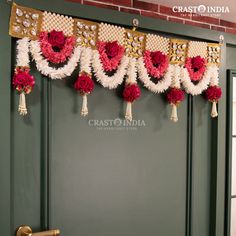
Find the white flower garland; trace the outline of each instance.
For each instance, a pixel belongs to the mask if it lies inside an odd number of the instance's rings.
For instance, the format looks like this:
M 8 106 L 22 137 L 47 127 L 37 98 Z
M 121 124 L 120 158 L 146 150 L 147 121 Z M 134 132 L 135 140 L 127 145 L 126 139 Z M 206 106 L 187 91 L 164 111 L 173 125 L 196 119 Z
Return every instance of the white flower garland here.
M 40 47 L 40 43 L 37 39 L 36 41 L 31 41 L 30 44 L 30 51 L 34 61 L 35 59 L 37 69 L 44 75 L 49 77 L 52 79 L 62 79 L 66 77 L 71 75 L 75 69 L 79 61 L 81 52 L 81 47 L 76 47 L 72 55 L 65 66 L 61 67 L 57 69 L 49 66 L 49 64 L 47 60 L 43 58 L 42 53 Z
M 93 64 L 94 73 L 98 82 L 102 84 L 105 88 L 113 89 L 115 88 L 122 83 L 125 75 L 127 71 L 127 68 L 129 63 L 129 59 L 125 54 L 123 57 L 117 70 L 113 76 L 109 76 L 105 74 L 100 58 L 99 53 L 97 50 L 94 50 L 93 53 L 92 66 Z
M 154 93 L 162 93 L 166 90 L 168 89 L 171 84 L 172 80 L 172 75 L 174 67 L 174 65 L 169 65 L 167 70 L 164 76 L 164 78 L 157 83 L 152 82 L 150 76 L 149 76 L 146 68 L 144 62 L 143 57 L 140 57 L 137 62 L 138 66 L 138 72 L 140 81 L 142 81 L 147 89 Z
M 29 38 L 26 37 L 18 40 L 17 39 L 16 54 L 16 66 L 19 67 L 28 67 L 29 69 L 29 61 L 30 63 L 29 54 Z
M 29 54 L 29 38 L 26 37 L 18 40 L 17 39 L 16 54 L 16 67 L 25 67 L 29 68 L 29 61 L 30 63 Z M 26 100 L 25 93 L 23 92 L 20 93 L 18 109 L 19 114 L 24 116 L 25 115 L 28 113 L 26 105 Z
M 80 65 L 80 70 L 81 72 L 85 72 L 89 74 L 91 74 L 92 68 L 91 69 L 92 56 L 93 52 L 91 48 L 85 47 L 81 47 Z
M 127 70 L 127 74 L 126 83 L 128 85 L 133 84 L 137 84 L 137 62 L 136 58 L 129 58 L 129 65 Z M 132 121 L 132 104 L 131 102 L 127 102 L 125 117 L 126 120 Z
M 210 83 L 216 85 L 218 85 L 218 70 L 217 66 L 213 65 L 214 66 L 211 65 L 207 66 L 206 70 L 201 80 L 195 85 L 191 80 L 188 72 L 186 68 L 183 68 L 181 72 L 181 82 L 186 92 L 192 95 L 197 95 L 201 94 L 204 90 L 206 90 L 209 84 Z
M 92 53 L 93 53 L 91 48 L 86 47 L 82 47 L 81 50 L 80 67 L 80 72 L 84 72 L 90 75 L 91 75 L 92 70 L 91 66 L 92 58 Z M 88 94 L 83 94 L 82 97 L 82 103 L 81 116 L 85 116 L 88 115 L 87 95 Z

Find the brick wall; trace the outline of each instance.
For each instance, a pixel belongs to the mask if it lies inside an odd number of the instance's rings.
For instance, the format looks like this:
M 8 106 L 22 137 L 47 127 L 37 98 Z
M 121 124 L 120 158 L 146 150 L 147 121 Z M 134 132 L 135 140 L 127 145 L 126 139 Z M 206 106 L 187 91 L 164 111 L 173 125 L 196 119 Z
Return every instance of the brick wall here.
M 196 26 L 200 27 L 229 33 L 236 34 L 236 22 L 231 22 L 223 20 L 216 18 L 205 16 L 201 16 L 196 14 L 192 15 L 185 15 L 185 16 L 180 13 L 174 13 L 170 7 L 165 6 L 157 4 L 144 2 L 139 0 L 67 0 L 65 1 L 77 2 L 81 4 L 90 5 L 98 7 L 110 9 L 118 11 L 124 12 L 141 15 L 154 18 L 157 18 L 169 21 Z

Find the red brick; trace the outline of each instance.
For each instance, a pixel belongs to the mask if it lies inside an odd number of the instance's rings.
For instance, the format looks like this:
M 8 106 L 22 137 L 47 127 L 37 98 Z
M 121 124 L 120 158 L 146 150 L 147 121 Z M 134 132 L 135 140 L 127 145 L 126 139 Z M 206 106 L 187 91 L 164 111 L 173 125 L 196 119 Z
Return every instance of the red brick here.
M 210 25 L 208 24 L 200 23 L 191 21 L 185 20 L 185 24 L 186 24 L 199 27 L 210 29 Z
M 183 13 L 173 12 L 171 7 L 167 7 L 167 6 L 160 5 L 160 11 L 159 11 L 160 13 L 172 16 L 183 18 L 191 19 L 191 14 L 189 13 Z
M 223 20 L 220 19 L 220 25 L 223 26 L 234 28 L 236 28 L 236 23 L 231 22 Z
M 166 15 L 162 15 L 154 12 L 148 11 L 143 11 L 142 9 L 141 14 L 143 16 L 145 16 L 155 18 L 166 20 L 167 20 L 167 16 Z
M 225 32 L 226 29 L 225 28 L 220 26 L 216 26 L 212 25 L 211 28 L 213 30 L 222 31 L 220 32 Z
M 66 0 L 64 1 L 71 2 L 80 3 L 81 5 L 82 1 L 83 0 Z
M 226 32 L 229 33 L 236 34 L 236 29 L 232 28 L 226 28 Z
M 107 3 L 116 5 L 120 6 L 119 5 L 131 7 L 132 5 L 132 0 L 97 0 L 95 1 L 100 2 Z
M 119 10 L 119 7 L 117 6 L 106 4 L 95 2 L 85 0 L 82 2 L 86 5 L 97 6 L 95 7 L 110 9 L 115 10 Z
M 140 15 L 140 10 L 138 9 L 130 8 L 120 7 L 120 11 L 133 14 L 136 14 Z
M 153 12 L 158 12 L 159 8 L 159 5 L 158 4 L 146 2 L 137 0 L 133 0 L 133 7 L 136 8 L 144 10 L 155 11 Z
M 192 16 L 192 20 L 199 21 L 212 24 L 217 25 L 219 25 L 220 21 L 220 19 L 212 17 L 197 15 L 199 14 L 193 14 Z
M 181 23 L 183 24 L 184 22 L 184 20 L 179 18 L 173 17 L 168 17 L 167 20 L 172 22 Z

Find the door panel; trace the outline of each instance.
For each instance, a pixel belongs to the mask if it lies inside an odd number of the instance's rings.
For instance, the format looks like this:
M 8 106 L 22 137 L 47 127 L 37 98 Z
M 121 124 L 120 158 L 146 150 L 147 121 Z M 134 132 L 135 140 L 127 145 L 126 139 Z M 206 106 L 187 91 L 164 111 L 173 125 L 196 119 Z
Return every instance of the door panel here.
M 86 119 L 81 118 L 79 112 L 74 110 L 74 105 L 78 106 L 77 101 L 81 102 L 81 97 L 63 83 L 52 81 L 51 117 L 51 174 L 52 179 L 51 186 L 51 209 L 52 227 L 60 227 L 65 236 L 73 234 L 86 236 L 93 235 L 105 236 L 112 235 L 160 235 L 184 235 L 185 229 L 186 194 L 186 161 L 187 105 L 186 100 L 180 107 L 179 111 L 180 121 L 176 126 L 167 119 L 171 108 L 167 106 L 161 96 L 154 95 L 142 88 L 142 99 L 134 104 L 135 119 L 145 121 L 146 127 L 136 127 L 138 130 L 99 130 L 95 127 L 89 126 L 89 120 L 96 120 L 115 119 L 123 112 L 123 100 L 113 91 L 109 91 L 97 85 L 94 93 L 89 98 L 90 115 Z

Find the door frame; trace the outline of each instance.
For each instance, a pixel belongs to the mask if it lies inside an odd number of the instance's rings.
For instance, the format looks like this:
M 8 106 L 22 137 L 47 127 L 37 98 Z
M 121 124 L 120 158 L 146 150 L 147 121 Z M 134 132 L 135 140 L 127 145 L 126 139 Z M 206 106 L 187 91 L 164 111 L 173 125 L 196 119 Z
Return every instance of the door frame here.
M 232 186 L 231 188 L 232 180 L 232 135 L 233 121 L 232 123 L 233 117 L 233 108 L 232 104 L 233 100 L 233 77 L 236 77 L 236 70 L 230 69 L 228 69 L 227 72 L 227 122 L 227 126 L 226 133 L 227 131 L 226 144 L 227 148 L 226 149 L 226 196 L 225 207 L 226 211 L 225 218 L 225 235 L 226 235 L 230 236 L 231 220 L 231 203 L 232 197 L 231 199 L 232 193 Z
M 17 0 L 15 3 L 38 9 L 60 13 L 97 21 L 103 21 L 132 28 L 132 22 L 133 18 L 137 18 L 140 23 L 139 29 L 170 34 L 174 37 L 189 37 L 195 40 L 214 42 L 218 42 L 219 35 L 223 35 L 225 44 L 222 47 L 222 59 L 220 73 L 220 77 L 223 82 L 226 78 L 226 45 L 236 45 L 236 36 L 225 33 L 197 27 L 170 22 L 132 14 L 88 6 L 62 0 Z M 0 136 L 1 144 L 3 144 L 1 148 L 1 157 L 2 163 L 0 166 L 0 184 L 2 188 L 0 207 L 4 213 L 0 215 L 0 220 L 1 230 L 3 235 L 11 235 L 11 229 L 12 215 L 14 210 L 11 205 L 11 201 L 12 197 L 11 192 L 12 178 L 11 180 L 12 157 L 11 150 L 12 128 L 12 118 L 11 114 L 12 108 L 12 92 L 10 80 L 14 66 L 14 58 L 11 57 L 12 51 L 12 40 L 8 33 L 10 10 L 11 6 L 7 2 L 7 0 L 3 0 L 0 4 L 1 13 L 0 18 L 1 35 L 0 56 L 5 59 L 1 62 L 0 79 L 0 86 L 1 90 L 0 97 L 1 114 L 0 119 L 1 131 Z M 212 140 L 211 155 L 215 160 L 212 166 L 211 173 L 211 193 L 210 236 L 223 236 L 225 228 L 225 209 L 226 191 L 225 193 L 226 174 L 225 169 L 226 165 L 225 161 L 226 145 L 225 140 L 226 134 L 225 130 L 226 126 L 226 85 L 222 82 L 223 96 L 219 104 L 219 118 L 211 120 L 212 133 L 211 136 Z M 192 153 L 189 149 L 188 162 L 188 185 L 187 194 L 189 205 L 187 210 L 188 220 L 187 218 L 188 225 L 186 231 L 187 236 L 191 235 L 191 164 Z M 190 150 L 192 146 L 192 133 L 190 124 L 188 134 L 189 146 Z M 61 9 L 55 10 L 54 3 L 58 5 L 63 4 L 63 13 Z M 189 97 L 190 110 L 193 98 Z M 123 22 L 130 22 L 129 24 Z

